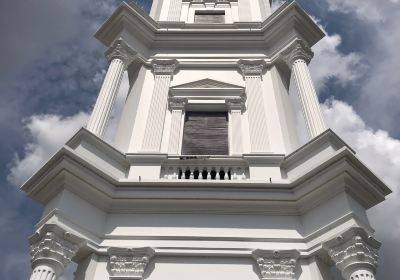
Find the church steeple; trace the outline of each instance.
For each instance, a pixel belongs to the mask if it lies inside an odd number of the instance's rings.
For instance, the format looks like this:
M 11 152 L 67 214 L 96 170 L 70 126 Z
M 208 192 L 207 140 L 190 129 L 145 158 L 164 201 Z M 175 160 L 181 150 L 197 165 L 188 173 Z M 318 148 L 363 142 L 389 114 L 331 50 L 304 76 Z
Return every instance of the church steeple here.
M 224 23 L 228 24 L 236 22 L 260 22 L 266 19 L 271 14 L 271 2 L 268 0 L 154 0 L 151 9 L 150 16 L 157 21 L 166 21 L 192 23 Z

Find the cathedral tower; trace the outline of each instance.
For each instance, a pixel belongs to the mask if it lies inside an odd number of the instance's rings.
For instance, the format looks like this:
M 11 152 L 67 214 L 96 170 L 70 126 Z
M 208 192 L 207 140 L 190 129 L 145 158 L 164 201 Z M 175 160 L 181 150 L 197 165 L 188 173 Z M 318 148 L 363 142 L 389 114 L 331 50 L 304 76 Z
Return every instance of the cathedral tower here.
M 107 47 L 106 55 L 109 67 L 87 127 L 82 129 L 22 187 L 30 197 L 44 206 L 44 213 L 36 227 L 36 233 L 30 238 L 33 270 L 31 280 L 58 279 L 70 261 L 78 263 L 75 280 L 139 279 L 156 280 L 202 280 L 206 278 L 226 280 L 329 280 L 331 266 L 336 266 L 345 279 L 374 279 L 377 267 L 379 242 L 375 240 L 365 211 L 383 201 L 390 191 L 356 156 L 354 151 L 326 126 L 308 67 L 313 55 L 311 47 L 325 35 L 296 2 L 289 1 L 272 13 L 270 0 L 154 0 L 149 16 L 133 3 L 122 3 L 96 33 L 96 38 Z M 105 142 L 103 137 L 125 71 L 129 78 L 129 88 L 113 144 Z M 308 139 L 307 144 L 300 144 L 297 106 L 301 112 Z

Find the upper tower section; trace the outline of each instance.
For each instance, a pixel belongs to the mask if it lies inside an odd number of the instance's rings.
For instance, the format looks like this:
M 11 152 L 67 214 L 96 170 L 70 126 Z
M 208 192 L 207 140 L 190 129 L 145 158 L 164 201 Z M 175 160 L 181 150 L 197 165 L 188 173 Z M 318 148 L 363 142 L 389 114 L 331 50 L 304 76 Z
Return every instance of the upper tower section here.
M 260 22 L 265 20 L 271 13 L 271 0 L 154 0 L 150 14 L 153 19 L 157 21 L 163 21 L 182 22 L 196 24 L 213 24 L 217 23 L 222 24 L 227 24 L 237 22 Z

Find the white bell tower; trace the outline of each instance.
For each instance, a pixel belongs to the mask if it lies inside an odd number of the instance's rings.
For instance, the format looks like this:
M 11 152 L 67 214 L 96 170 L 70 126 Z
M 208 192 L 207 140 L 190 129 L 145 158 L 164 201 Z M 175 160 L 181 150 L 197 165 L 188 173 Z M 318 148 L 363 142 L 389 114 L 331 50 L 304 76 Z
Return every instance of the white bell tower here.
M 69 140 L 59 152 L 21 187 L 33 199 L 44 206 L 44 212 L 34 234 L 30 239 L 33 270 L 31 280 L 59 279 L 70 262 L 78 263 L 75 280 L 141 279 L 152 280 L 202 280 L 206 278 L 224 280 L 330 280 L 330 268 L 335 265 L 345 280 L 360 279 L 374 279 L 377 270 L 379 242 L 375 239 L 365 211 L 383 201 L 391 190 L 356 157 L 354 151 L 326 126 L 308 66 L 313 56 L 311 47 L 325 35 L 296 2 L 287 2 L 271 14 L 270 0 L 154 0 L 149 16 L 133 3 L 122 3 L 96 33 L 96 38 L 107 47 L 106 55 L 109 67 L 88 124 Z M 125 71 L 129 77 L 129 87 L 114 143 L 107 143 L 102 139 Z M 293 100 L 299 104 L 309 138 L 305 145 L 300 144 Z M 290 83 L 295 90 L 289 93 Z

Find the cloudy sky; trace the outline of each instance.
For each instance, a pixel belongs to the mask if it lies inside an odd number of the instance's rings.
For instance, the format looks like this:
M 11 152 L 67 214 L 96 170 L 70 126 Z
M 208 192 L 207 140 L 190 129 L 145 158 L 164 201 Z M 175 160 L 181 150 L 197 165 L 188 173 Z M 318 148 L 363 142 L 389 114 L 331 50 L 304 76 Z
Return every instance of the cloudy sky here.
M 47 159 L 78 129 L 85 124 L 98 92 L 107 66 L 103 57 L 104 48 L 93 38 L 94 32 L 109 15 L 120 1 L 114 0 L 15 0 L 0 2 L 0 33 L 2 40 L 0 47 L 0 128 L 4 133 L 0 140 L 0 280 L 28 279 L 30 273 L 27 238 L 40 216 L 41 207 L 29 200 L 18 189 L 19 185 Z M 311 65 L 312 74 L 317 87 L 321 104 L 329 126 L 357 151 L 359 157 L 392 188 L 393 193 L 386 202 L 369 211 L 371 223 L 377 230 L 377 239 L 383 242 L 378 279 L 392 280 L 399 274 L 400 252 L 400 197 L 399 193 L 400 171 L 400 61 L 400 0 L 299 0 L 300 4 L 305 8 L 325 31 L 327 36 L 313 48 L 316 55 Z M 138 0 L 145 10 L 149 9 L 151 0 Z M 64 279 L 72 279 L 69 271 Z M 277 6 L 281 3 L 276 0 L 273 5 Z

